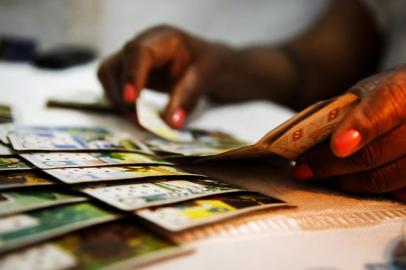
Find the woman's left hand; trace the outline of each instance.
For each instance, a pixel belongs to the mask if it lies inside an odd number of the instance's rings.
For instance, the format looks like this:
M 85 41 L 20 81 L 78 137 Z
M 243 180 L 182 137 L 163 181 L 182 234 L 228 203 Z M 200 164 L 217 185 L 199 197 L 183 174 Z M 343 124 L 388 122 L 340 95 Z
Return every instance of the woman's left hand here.
M 319 180 L 324 179 L 340 189 L 345 191 L 357 193 L 389 194 L 394 198 L 406 202 L 406 64 L 396 69 L 370 77 L 356 84 L 350 91 L 356 92 L 361 98 L 360 102 L 354 107 L 337 127 L 333 133 L 330 142 L 320 144 L 299 157 L 293 170 L 293 177 L 299 180 Z

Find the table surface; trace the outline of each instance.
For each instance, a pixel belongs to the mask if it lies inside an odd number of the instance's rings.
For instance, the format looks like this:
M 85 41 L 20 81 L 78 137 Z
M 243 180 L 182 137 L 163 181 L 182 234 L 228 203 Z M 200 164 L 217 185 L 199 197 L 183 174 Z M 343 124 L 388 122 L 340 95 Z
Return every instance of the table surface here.
M 264 164 L 254 168 L 200 168 L 205 172 L 226 181 L 281 198 L 299 206 L 293 210 L 284 210 L 270 211 L 203 230 L 193 232 L 183 236 L 182 240 L 195 250 L 192 254 L 156 263 L 145 267 L 145 269 L 236 269 L 365 269 L 385 265 L 392 260 L 394 250 L 398 250 L 401 244 L 406 216 L 406 206 L 398 203 L 375 198 L 358 198 L 312 186 L 305 186 L 292 182 L 284 171 L 279 172 L 275 165 Z M 0 63 L 0 103 L 9 103 L 13 108 L 16 122 L 21 124 L 78 125 L 103 126 L 115 131 L 126 132 L 133 136 L 142 137 L 144 133 L 134 127 L 128 122 L 115 116 L 60 109 L 49 109 L 44 106 L 49 97 L 64 97 L 80 93 L 100 94 L 101 90 L 95 76 L 96 63 L 62 71 L 45 71 L 36 69 L 26 64 Z M 192 119 L 191 126 L 208 129 L 222 129 L 250 142 L 256 141 L 269 130 L 290 117 L 293 113 L 289 110 L 270 102 L 257 101 L 217 107 L 204 105 Z M 145 92 L 142 97 L 164 103 L 165 97 Z

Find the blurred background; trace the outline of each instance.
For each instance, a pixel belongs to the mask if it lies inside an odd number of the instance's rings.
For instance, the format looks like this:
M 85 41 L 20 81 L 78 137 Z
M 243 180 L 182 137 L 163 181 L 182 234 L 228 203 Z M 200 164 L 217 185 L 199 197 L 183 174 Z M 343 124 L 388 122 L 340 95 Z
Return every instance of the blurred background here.
M 204 0 L 152 0 L 148 1 L 136 0 L 34 0 L 0 0 L 0 36 L 26 38 L 35 41 L 37 49 L 46 50 L 62 44 L 74 44 L 92 46 L 102 57 L 120 48 L 124 42 L 140 32 L 156 24 L 172 24 L 207 38 L 222 40 L 235 45 L 268 41 L 278 42 L 300 32 L 313 22 L 328 4 L 328 0 L 314 0 L 310 1 L 294 0 L 289 1 L 279 0 Z

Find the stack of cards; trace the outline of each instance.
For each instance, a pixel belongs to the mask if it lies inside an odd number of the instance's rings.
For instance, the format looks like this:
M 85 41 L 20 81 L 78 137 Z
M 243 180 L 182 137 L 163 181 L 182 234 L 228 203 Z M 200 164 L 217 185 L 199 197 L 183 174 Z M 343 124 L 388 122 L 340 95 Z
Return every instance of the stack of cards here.
M 219 133 L 194 132 L 193 138 L 199 138 L 197 142 L 180 143 L 176 146 L 162 141 L 160 147 L 151 147 L 154 143 L 146 144 L 122 135 L 118 136 L 102 128 L 76 127 L 12 126 L 0 126 L 0 139 L 2 143 L 0 150 L 0 255 L 0 269 L 31 269 L 33 265 L 38 269 L 100 269 L 129 268 L 167 257 L 183 254 L 189 250 L 161 237 L 164 231 L 170 234 L 222 220 L 254 210 L 288 205 L 283 201 L 211 179 L 206 176 L 184 171 L 158 153 L 184 154 L 188 151 L 194 155 L 201 155 L 235 147 L 239 144 L 232 137 Z M 189 149 L 185 151 L 174 151 L 175 147 Z M 159 228 L 160 236 L 152 231 Z

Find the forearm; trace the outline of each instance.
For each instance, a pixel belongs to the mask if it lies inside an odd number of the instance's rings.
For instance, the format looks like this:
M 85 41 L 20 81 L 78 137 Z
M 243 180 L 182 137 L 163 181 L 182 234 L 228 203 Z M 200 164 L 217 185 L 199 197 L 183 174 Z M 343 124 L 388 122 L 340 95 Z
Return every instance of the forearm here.
M 221 91 L 212 91 L 211 96 L 216 99 L 231 101 L 237 101 L 251 99 L 270 99 L 297 109 L 301 109 L 313 102 L 340 94 L 350 86 L 370 73 L 375 66 L 382 46 L 381 38 L 370 15 L 364 6 L 357 1 L 335 1 L 326 13 L 311 29 L 300 36 L 276 47 L 272 45 L 259 46 L 230 50 L 226 53 L 227 57 L 224 65 L 217 80 L 217 86 L 212 89 L 221 89 Z

